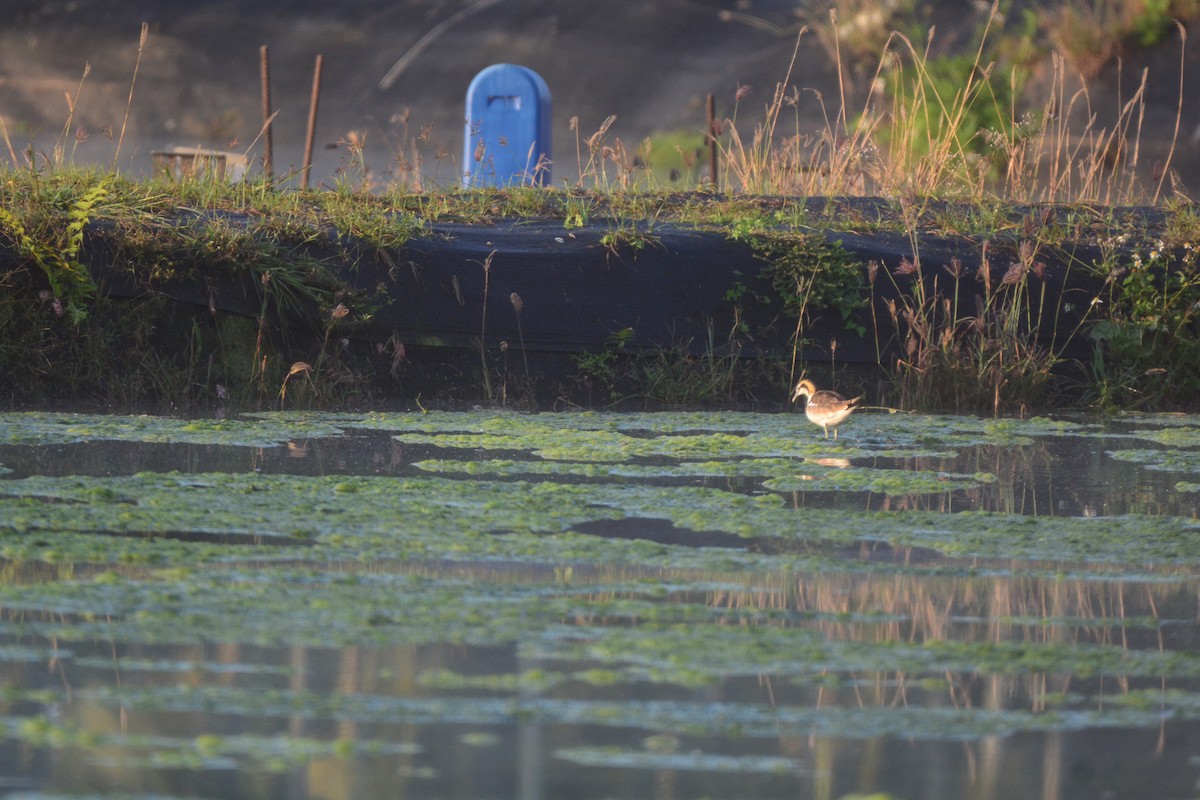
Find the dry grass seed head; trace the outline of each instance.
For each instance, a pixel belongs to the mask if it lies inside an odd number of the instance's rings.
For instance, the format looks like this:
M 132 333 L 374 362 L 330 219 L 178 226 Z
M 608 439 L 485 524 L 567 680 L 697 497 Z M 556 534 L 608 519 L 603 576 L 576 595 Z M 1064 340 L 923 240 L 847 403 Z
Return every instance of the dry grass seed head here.
M 1001 286 L 1010 286 L 1015 285 L 1021 282 L 1029 270 L 1029 268 L 1026 264 L 1019 262 L 1012 262 L 1001 281 Z

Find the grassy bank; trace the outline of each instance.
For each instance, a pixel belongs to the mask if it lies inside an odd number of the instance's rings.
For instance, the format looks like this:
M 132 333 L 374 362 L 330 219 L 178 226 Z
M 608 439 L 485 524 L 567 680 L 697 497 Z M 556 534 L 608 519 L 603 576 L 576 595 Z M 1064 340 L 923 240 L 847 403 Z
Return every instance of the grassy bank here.
M 1198 221 L 1190 204 L 1134 209 L 1080 204 L 1019 206 L 998 201 L 813 200 L 705 193 L 606 192 L 531 188 L 398 195 L 329 191 L 279 191 L 264 183 L 135 181 L 97 171 L 19 171 L 3 174 L 4 290 L 0 298 L 0 364 L 6 403 L 17 406 L 63 403 L 181 410 L 422 403 L 629 407 L 778 405 L 801 371 L 828 383 L 866 388 L 881 406 L 1018 414 L 1058 406 L 1186 408 L 1200 383 L 1195 309 L 1200 300 L 1195 248 Z M 739 244 L 749 257 L 730 271 L 724 293 L 734 324 L 710 329 L 709 342 L 630 348 L 633 330 L 616 330 L 604 346 L 547 360 L 516 342 L 493 342 L 482 310 L 478 344 L 457 348 L 430 347 L 364 333 L 389 302 L 389 285 L 365 286 L 357 277 L 364 262 L 388 275 L 415 269 L 408 248 L 447 220 L 486 227 L 513 218 L 558 226 L 563 237 L 590 234 L 611 258 L 635 263 L 672 231 L 695 230 Z M 181 288 L 237 300 L 234 308 L 179 302 Z M 851 240 L 882 242 L 887 256 L 864 262 Z M 933 241 L 954 243 L 962 257 L 938 260 L 924 249 Z M 856 347 L 876 353 L 874 364 L 852 363 L 843 355 Z M 508 298 L 520 326 L 521 296 Z M 488 275 L 483 261 L 468 268 Z
M 1102 127 L 1090 109 L 1080 51 L 1072 55 L 1070 3 L 1037 32 L 1003 19 L 999 3 L 981 17 L 969 47 L 943 52 L 914 40 L 894 14 L 870 45 L 883 50 L 873 73 L 839 72 L 843 91 L 816 130 L 800 119 L 791 69 L 756 114 L 739 91 L 732 112 L 695 140 L 719 165 L 715 176 L 694 169 L 701 155 L 670 137 L 629 148 L 602 128 L 588 136 L 577 130 L 575 174 L 553 187 L 460 190 L 432 187 L 420 175 L 420 158 L 406 159 L 386 186 L 367 170 L 363 138 L 346 140 L 347 164 L 334 186 L 295 190 L 292 176 L 230 183 L 211 173 L 143 179 L 73 163 L 70 118 L 56 142 L 18 152 L 4 129 L 9 162 L 0 167 L 0 401 L 11 406 L 66 404 L 181 411 L 379 404 L 650 407 L 780 404 L 801 372 L 844 388 L 864 388 L 879 406 L 1008 414 L 1056 407 L 1171 409 L 1193 407 L 1200 388 L 1200 284 L 1194 248 L 1200 233 L 1196 211 L 1166 161 L 1148 168 L 1139 155 L 1145 80 Z M 599 346 L 543 359 L 523 346 L 522 296 L 510 294 L 519 341 L 488 339 L 488 257 L 472 266 L 485 282 L 477 343 L 452 349 L 363 333 L 392 301 L 386 280 L 370 287 L 353 278 L 361 265 L 416 272 L 409 245 L 446 221 L 483 226 L 514 219 L 552 221 L 567 238 L 599 230 L 596 243 L 617 260 L 659 249 L 665 231 L 696 230 L 736 243 L 752 256 L 749 268 L 732 268 L 724 295 L 731 324 L 710 324 L 705 339 L 634 347 L 637 331 L 619 327 Z M 1156 47 L 1177 29 L 1144 9 L 1093 22 L 1120 42 L 1139 35 Z M 1051 89 L 1042 109 L 1021 100 L 1031 51 L 1038 41 L 1056 43 Z M 837 16 L 853 10 L 842 2 L 828 20 L 814 20 L 798 35 L 824 37 L 837 64 L 862 62 L 864 43 L 844 38 Z M 866 237 L 895 244 L 878 258 L 846 243 Z M 180 288 L 210 293 L 208 306 L 179 303 Z M 691 170 L 695 182 L 681 191 L 661 173 Z M 866 78 L 870 87 L 856 104 L 844 85 Z M 845 363 L 851 346 L 874 353 L 870 362 Z M 930 253 L 937 242 L 954 242 L 952 259 Z M 216 305 L 216 295 L 239 298 L 232 309 Z

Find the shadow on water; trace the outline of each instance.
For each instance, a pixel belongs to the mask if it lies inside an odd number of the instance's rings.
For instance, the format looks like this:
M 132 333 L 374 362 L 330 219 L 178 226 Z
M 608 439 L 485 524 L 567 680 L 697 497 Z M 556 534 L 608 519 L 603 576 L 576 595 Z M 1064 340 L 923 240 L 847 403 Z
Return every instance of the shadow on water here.
M 868 563 L 916 564 L 921 563 L 946 563 L 946 557 L 932 550 L 916 547 L 895 547 L 884 541 L 862 541 L 849 544 L 832 543 L 811 539 L 786 539 L 766 537 L 749 537 L 719 532 L 689 530 L 677 527 L 669 520 L 640 517 L 582 523 L 572 528 L 575 532 L 607 539 L 626 539 L 647 541 L 670 546 L 742 550 L 751 553 L 769 555 L 819 555 Z
M 1160 447 L 1128 429 L 1035 433 L 985 442 L 964 422 L 930 448 L 913 445 L 903 427 L 872 432 L 879 444 L 823 443 L 777 416 L 641 418 L 622 435 L 623 417 L 484 418 L 466 415 L 445 421 L 417 416 L 255 445 L 87 440 L 0 445 L 0 681 L 0 794 L 243 798 L 480 797 L 698 797 L 1083 798 L 1193 795 L 1199 773 L 1194 745 L 1200 734 L 1200 554 L 1103 548 L 1102 530 L 1145 518 L 1148 543 L 1195 537 L 1196 493 L 1179 488 L 1193 473 L 1111 457 L 1112 451 Z M 1001 545 L 987 557 L 966 551 L 953 534 L 984 518 Z M 1053 537 L 1077 537 L 1096 531 L 1098 553 L 1078 548 L 1058 561 Z M 917 520 L 896 540 L 880 520 Z M 1100 528 L 1052 527 L 1055 519 L 1086 520 Z M 552 429 L 536 442 L 522 425 Z

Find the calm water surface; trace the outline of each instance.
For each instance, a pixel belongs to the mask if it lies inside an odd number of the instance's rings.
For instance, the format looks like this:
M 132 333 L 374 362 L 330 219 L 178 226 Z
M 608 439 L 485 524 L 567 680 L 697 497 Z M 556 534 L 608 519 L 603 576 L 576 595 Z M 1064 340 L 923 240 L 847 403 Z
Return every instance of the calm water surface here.
M 345 798 L 847 798 L 1187 798 L 1200 793 L 1200 418 L 1179 416 L 1020 421 L 860 414 L 832 441 L 797 414 L 479 414 L 267 415 L 220 421 L 23 414 L 0 415 L 0 797 Z

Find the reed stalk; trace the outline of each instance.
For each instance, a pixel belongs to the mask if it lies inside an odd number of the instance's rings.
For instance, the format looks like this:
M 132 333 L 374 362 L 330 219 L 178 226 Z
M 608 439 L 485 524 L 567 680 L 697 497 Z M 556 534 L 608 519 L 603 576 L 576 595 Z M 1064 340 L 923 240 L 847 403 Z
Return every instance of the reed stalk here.
M 483 379 L 486 396 L 490 403 L 494 398 L 490 377 L 490 370 L 486 356 L 486 326 L 490 284 L 490 272 L 493 259 L 497 251 L 493 249 L 486 257 L 483 262 L 478 262 L 482 268 L 484 277 L 484 288 L 481 321 L 481 329 L 479 351 Z
M 149 30 L 149 23 L 142 22 L 138 49 L 126 107 L 111 168 L 113 172 L 117 172 L 117 168 L 133 100 L 134 92 L 144 48 L 148 38 Z

